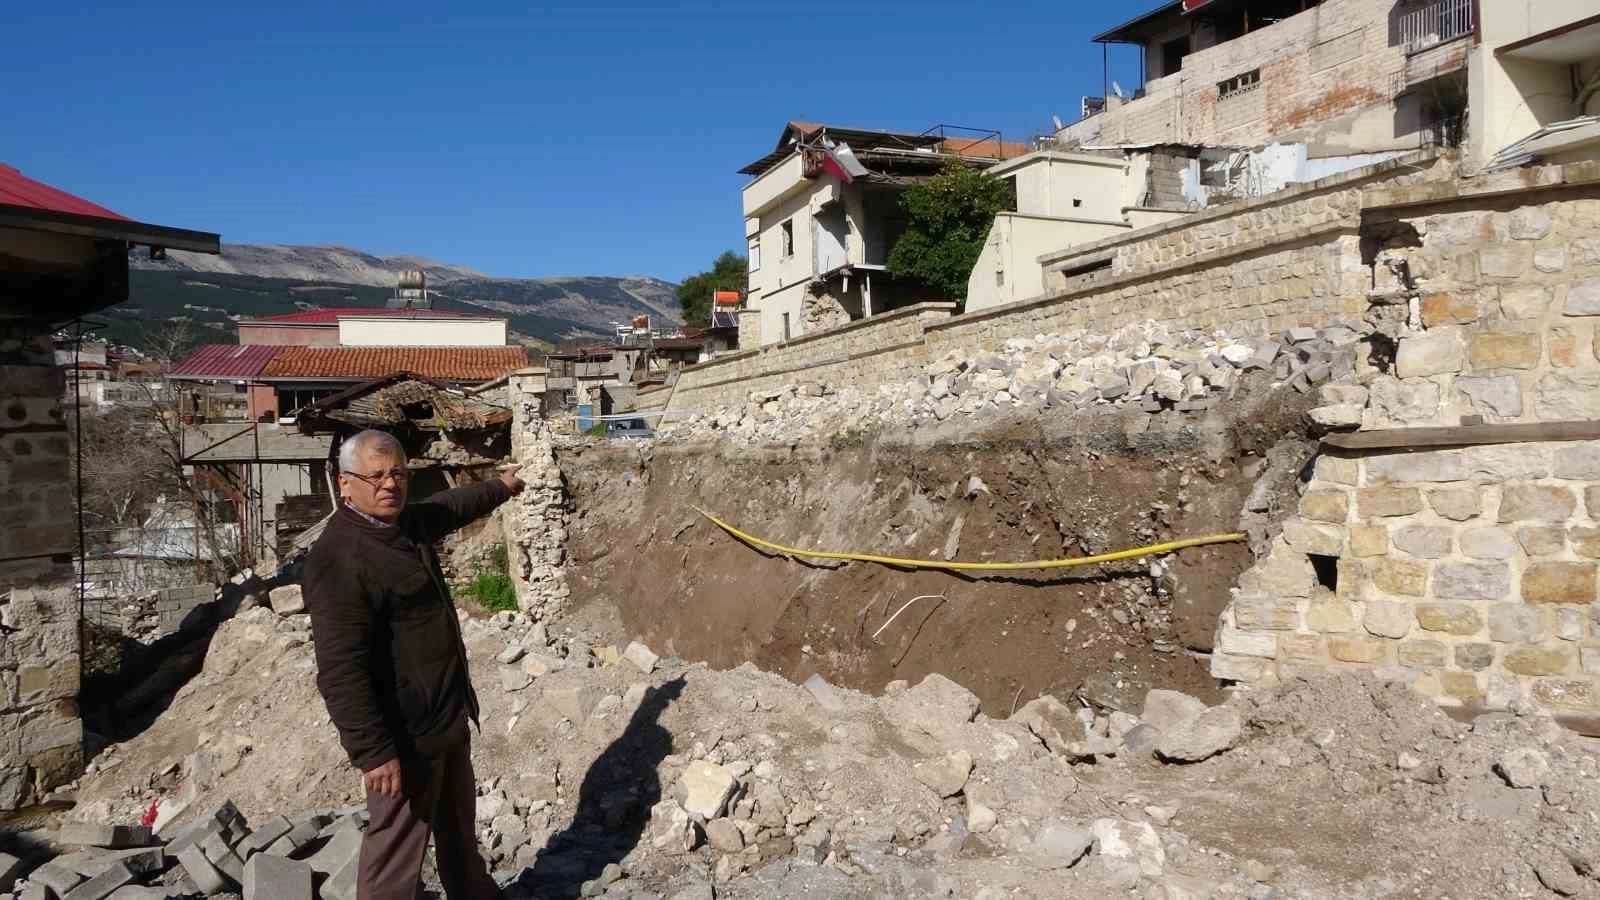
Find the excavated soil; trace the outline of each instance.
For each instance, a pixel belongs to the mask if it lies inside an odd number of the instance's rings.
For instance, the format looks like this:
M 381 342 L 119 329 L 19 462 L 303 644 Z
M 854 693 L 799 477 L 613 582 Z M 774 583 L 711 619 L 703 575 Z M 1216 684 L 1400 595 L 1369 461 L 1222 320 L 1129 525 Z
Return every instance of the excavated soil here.
M 1281 392 L 1261 406 L 1205 417 L 1089 417 L 1042 436 L 1038 424 L 997 424 L 967 443 L 922 442 L 917 435 L 878 435 L 855 446 L 738 449 L 728 445 L 615 445 L 568 450 L 560 459 L 571 501 L 568 575 L 577 607 L 615 605 L 625 627 L 665 652 L 727 669 L 748 661 L 798 682 L 817 672 L 832 682 L 876 693 L 889 681 L 942 673 L 978 694 L 988 715 L 1006 716 L 1019 696 L 1079 694 L 1102 708 L 1130 708 L 1154 685 L 1216 699 L 1205 656 L 1229 588 L 1252 560 L 1245 542 L 1198 547 L 1165 557 L 1054 571 L 977 575 L 781 557 L 737 540 L 695 511 L 698 505 L 757 537 L 791 546 L 870 553 L 903 558 L 1008 561 L 1073 557 L 1240 529 L 1242 506 L 1266 468 L 1265 455 L 1288 436 L 1290 461 L 1277 493 L 1292 495 L 1294 459 L 1303 459 L 1296 394 Z

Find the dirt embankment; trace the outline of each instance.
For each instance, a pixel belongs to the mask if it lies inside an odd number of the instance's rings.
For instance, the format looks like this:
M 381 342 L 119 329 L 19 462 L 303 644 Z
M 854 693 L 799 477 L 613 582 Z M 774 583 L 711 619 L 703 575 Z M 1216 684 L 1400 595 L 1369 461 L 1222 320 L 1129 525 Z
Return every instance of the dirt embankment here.
M 1136 560 L 1085 568 L 977 577 L 859 563 L 810 562 L 767 555 L 721 531 L 693 510 L 697 504 L 755 535 L 786 545 L 917 558 L 1006 561 L 1080 556 L 1239 529 L 1244 502 L 1268 467 L 1264 458 L 1276 444 L 1277 507 L 1292 493 L 1302 397 L 1276 391 L 1266 402 L 1214 410 L 1206 417 L 1078 417 L 1041 434 L 1039 425 L 995 425 L 971 442 L 925 444 L 912 435 L 878 436 L 856 445 L 752 450 L 719 445 L 610 447 L 569 452 L 560 459 L 572 501 L 568 572 L 576 605 L 615 605 L 626 627 L 663 651 L 727 668 L 748 660 L 798 682 L 817 672 L 834 682 L 876 693 L 889 681 L 940 672 L 975 691 L 988 714 L 1005 717 L 1019 696 L 1086 694 L 1103 707 L 1135 703 L 1150 686 L 1168 686 L 1209 697 L 1215 689 L 1203 658 L 1230 587 L 1252 558 L 1244 542 L 1190 549 L 1158 561 Z M 891 623 L 883 626 L 908 600 L 925 595 Z

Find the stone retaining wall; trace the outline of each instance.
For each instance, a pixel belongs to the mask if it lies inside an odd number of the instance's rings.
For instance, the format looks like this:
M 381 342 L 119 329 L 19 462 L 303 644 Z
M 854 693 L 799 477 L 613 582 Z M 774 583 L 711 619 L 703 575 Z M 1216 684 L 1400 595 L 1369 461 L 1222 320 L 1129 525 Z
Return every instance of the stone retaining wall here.
M 1499 443 L 1406 451 L 1404 430 L 1388 438 L 1397 449 L 1322 454 L 1302 492 L 1298 515 L 1286 521 L 1266 557 L 1244 575 L 1219 624 L 1211 671 L 1221 678 L 1266 684 L 1307 667 L 1358 667 L 1383 671 L 1446 703 L 1503 707 L 1525 699 L 1562 713 L 1600 713 L 1600 440 Z M 1342 402 L 1359 401 L 1363 429 L 1600 420 L 1600 237 L 1600 166 L 1584 164 L 1386 191 L 1368 197 L 1366 230 L 1379 271 L 1393 276 L 1373 296 L 1407 320 L 1399 331 L 1393 366 L 1362 366 L 1362 385 L 1342 386 Z
M 1443 179 L 1453 174 L 1453 165 L 1426 151 L 1335 176 L 1258 199 L 1231 204 L 1062 252 L 1042 261 L 1055 270 L 1055 291 L 1043 297 L 953 316 L 953 304 L 924 303 L 768 347 L 731 354 L 683 370 L 669 408 L 675 411 L 707 411 L 745 404 L 753 393 L 774 392 L 797 379 L 868 389 L 918 376 L 923 366 L 951 350 L 998 349 L 1009 339 L 1081 328 L 1107 334 L 1134 322 L 1159 319 L 1175 330 L 1225 328 L 1234 336 L 1360 320 L 1372 274 L 1362 257 L 1359 234 L 1365 190 Z M 1062 274 L 1098 264 L 1104 268 L 1070 277 Z
M 784 385 L 800 380 L 852 385 L 864 389 L 913 377 L 928 361 L 924 335 L 929 325 L 947 318 L 956 308 L 954 303 L 921 303 L 797 338 L 788 342 L 723 356 L 682 370 L 669 409 L 699 411 L 744 404 L 753 392 L 781 390 Z

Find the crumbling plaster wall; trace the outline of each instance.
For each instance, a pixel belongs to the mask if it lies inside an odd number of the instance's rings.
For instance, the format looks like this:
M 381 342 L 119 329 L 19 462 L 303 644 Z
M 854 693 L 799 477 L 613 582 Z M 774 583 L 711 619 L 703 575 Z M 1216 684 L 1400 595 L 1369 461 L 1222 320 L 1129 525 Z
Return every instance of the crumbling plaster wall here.
M 1396 84 L 1405 71 L 1406 57 L 1393 18 L 1404 9 L 1391 0 L 1329 0 L 1315 7 L 1249 34 L 1188 54 L 1180 71 L 1147 82 L 1145 96 L 1120 104 L 1113 99 L 1105 112 L 1066 126 L 1056 137 L 1067 144 L 1132 144 L 1156 142 L 1251 146 L 1272 141 L 1303 141 L 1329 151 L 1399 149 L 1418 147 L 1417 119 L 1396 115 Z M 1218 84 L 1255 69 L 1260 72 L 1258 86 L 1223 97 Z
M 1301 496 L 1299 514 L 1285 522 L 1268 555 L 1243 577 L 1219 624 L 1211 672 L 1222 678 L 1266 684 L 1308 667 L 1377 668 L 1446 703 L 1503 707 L 1524 699 L 1563 713 L 1600 713 L 1600 604 L 1600 441 L 1543 441 L 1322 454 Z M 1379 191 L 1368 197 L 1370 254 L 1380 274 L 1373 299 L 1404 304 L 1393 366 L 1367 366 L 1337 400 L 1359 404 L 1363 430 L 1458 425 L 1471 415 L 1489 424 L 1600 420 L 1600 237 L 1600 165 L 1590 163 Z
M 77 598 L 70 561 L 76 545 L 68 427 L 60 403 L 64 388 L 64 374 L 54 365 L 48 336 L 0 326 L 0 813 L 31 805 L 52 789 L 77 777 L 81 770 L 83 733 L 76 702 L 80 673 L 80 647 Z

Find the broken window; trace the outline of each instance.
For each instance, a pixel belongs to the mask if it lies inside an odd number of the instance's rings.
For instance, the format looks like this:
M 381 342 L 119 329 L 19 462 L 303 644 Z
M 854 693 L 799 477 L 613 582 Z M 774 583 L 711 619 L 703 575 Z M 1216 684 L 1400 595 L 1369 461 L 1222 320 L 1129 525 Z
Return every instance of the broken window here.
M 787 259 L 794 256 L 794 236 L 793 221 L 789 220 L 782 223 L 780 227 L 781 231 L 781 244 L 782 258 Z
M 1168 41 L 1162 44 L 1162 76 L 1169 75 L 1181 71 L 1183 59 L 1190 53 L 1190 39 L 1188 35 L 1184 35 L 1176 39 Z
M 1260 81 L 1260 69 L 1253 69 L 1218 83 L 1219 100 L 1223 100 L 1246 93 L 1259 87 Z

